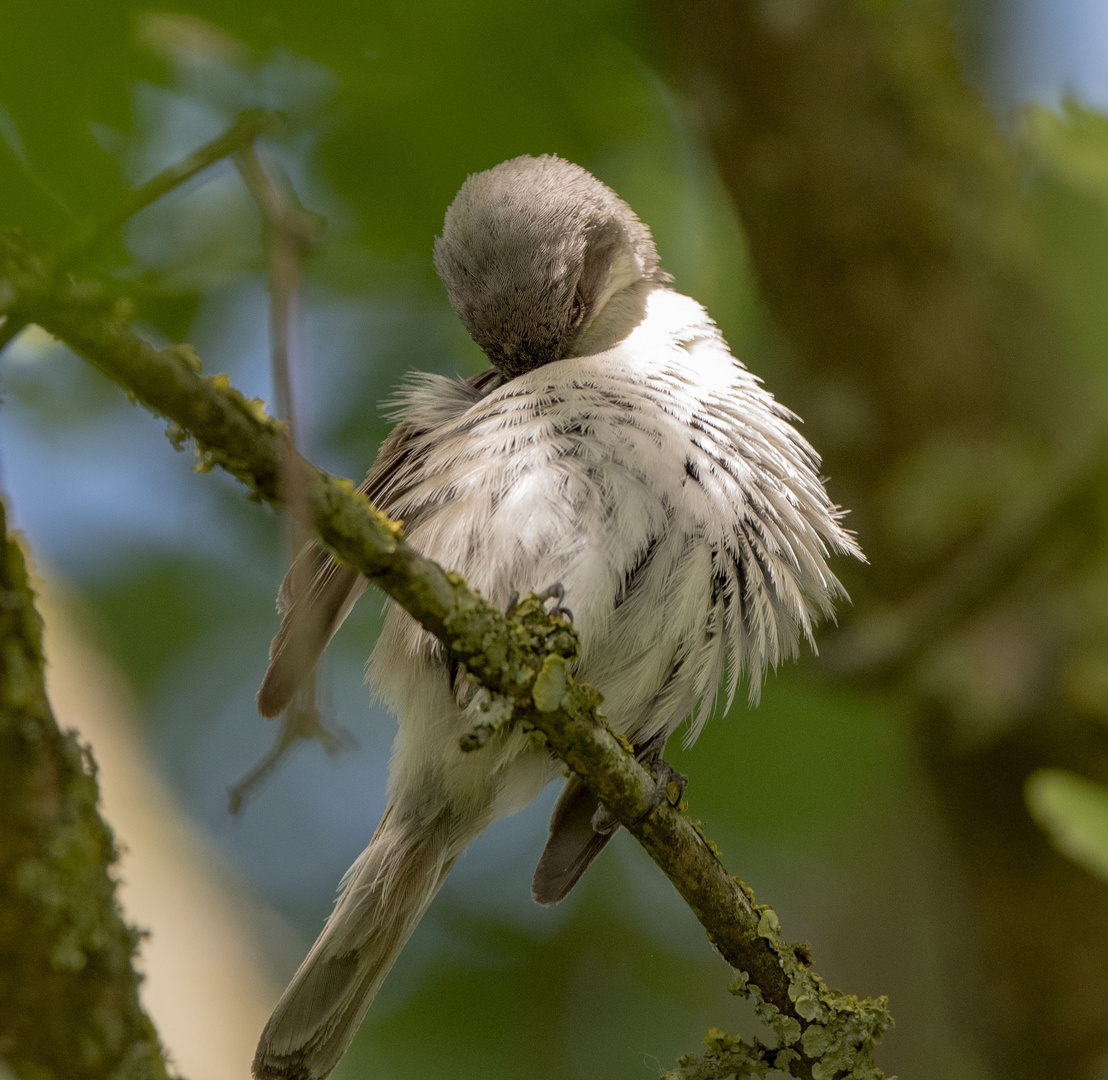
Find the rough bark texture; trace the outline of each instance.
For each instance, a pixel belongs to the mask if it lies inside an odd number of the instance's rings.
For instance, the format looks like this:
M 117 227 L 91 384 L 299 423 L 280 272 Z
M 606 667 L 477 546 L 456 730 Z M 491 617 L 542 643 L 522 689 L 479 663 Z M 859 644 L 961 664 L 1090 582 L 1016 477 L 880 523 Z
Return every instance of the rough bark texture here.
M 111 831 L 99 816 L 94 763 L 72 733 L 60 733 L 45 693 L 40 623 L 23 554 L 7 530 L 5 508 L 0 500 L 0 774 L 0 1068 L 23 1080 L 165 1080 L 167 1075 L 156 1033 L 138 1003 L 139 978 L 131 965 L 141 934 L 122 920 L 110 871 L 117 854 Z
M 767 307 L 787 344 L 775 387 L 802 415 L 872 563 L 849 583 L 858 609 L 895 612 L 881 626 L 904 644 L 897 677 L 916 713 L 920 748 L 966 874 L 976 911 L 974 956 L 951 974 L 969 997 L 963 1013 L 999 1078 L 1102 1077 L 1108 1041 L 1102 974 L 1108 967 L 1108 890 L 1050 848 L 1027 814 L 1021 792 L 1029 771 L 1050 763 L 1102 779 L 1108 770 L 1108 727 L 1084 717 L 1073 693 L 1072 663 L 1105 627 L 1081 599 L 1085 583 L 1103 572 L 1104 509 L 1091 482 L 1067 503 L 1050 502 L 1074 446 L 1091 443 L 1104 403 L 1082 385 L 1050 305 L 1020 189 L 1018 162 L 958 65 L 946 7 L 928 2 L 862 3 L 855 0 L 696 0 L 676 5 L 653 0 L 652 11 L 670 70 L 702 111 L 721 172 L 741 215 Z M 1033 522 L 1009 544 L 989 523 L 1029 508 Z M 930 610 L 929 631 L 913 636 L 905 622 Z M 963 581 L 943 578 L 952 565 L 972 568 Z

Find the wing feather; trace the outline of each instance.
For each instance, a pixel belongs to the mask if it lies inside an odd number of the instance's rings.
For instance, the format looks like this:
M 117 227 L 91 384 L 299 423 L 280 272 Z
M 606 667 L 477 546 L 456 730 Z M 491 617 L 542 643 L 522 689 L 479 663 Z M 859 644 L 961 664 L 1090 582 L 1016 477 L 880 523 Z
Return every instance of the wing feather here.
M 271 643 L 268 667 L 257 696 L 258 711 L 265 717 L 275 717 L 284 711 L 369 583 L 357 571 L 337 561 L 314 540 L 301 550 L 283 581 L 278 596 L 278 609 L 283 615 L 282 625 Z M 422 410 L 424 423 L 404 419 L 383 442 L 376 459 L 358 490 L 385 512 L 402 497 L 414 481 L 414 466 L 422 441 L 437 420 L 456 415 L 499 384 L 499 375 L 490 370 L 463 382 L 432 376 L 409 388 L 401 403 L 409 403 L 420 394 L 433 398 Z

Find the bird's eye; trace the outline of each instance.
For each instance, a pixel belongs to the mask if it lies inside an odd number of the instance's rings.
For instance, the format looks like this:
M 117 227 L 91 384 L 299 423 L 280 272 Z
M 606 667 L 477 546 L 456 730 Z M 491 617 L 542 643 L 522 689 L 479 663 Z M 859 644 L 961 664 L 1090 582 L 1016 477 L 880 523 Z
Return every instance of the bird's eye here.
M 583 316 L 583 306 L 579 296 L 575 295 L 572 302 L 570 316 L 570 322 L 571 326 L 577 326 L 580 322 Z

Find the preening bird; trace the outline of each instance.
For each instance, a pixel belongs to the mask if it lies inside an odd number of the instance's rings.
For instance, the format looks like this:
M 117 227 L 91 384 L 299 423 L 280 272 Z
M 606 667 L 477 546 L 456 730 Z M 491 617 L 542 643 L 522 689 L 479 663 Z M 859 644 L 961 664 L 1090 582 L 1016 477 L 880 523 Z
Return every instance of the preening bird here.
M 469 177 L 448 209 L 433 260 L 454 309 L 492 366 L 467 381 L 427 374 L 411 377 L 401 393 L 397 420 L 362 488 L 376 505 L 403 522 L 409 542 L 504 608 L 519 594 L 548 590 L 572 617 L 582 644 L 575 675 L 602 691 L 608 723 L 631 741 L 641 761 L 658 770 L 668 737 L 686 720 L 691 743 L 721 695 L 728 705 L 744 677 L 755 700 L 766 668 L 794 655 L 843 592 L 827 561 L 832 553 L 863 557 L 820 481 L 818 456 L 793 426 L 796 420 L 735 357 L 701 304 L 674 290 L 647 228 L 614 192 L 582 168 L 553 156 L 523 156 Z M 392 604 L 368 669 L 373 688 L 398 716 L 384 813 L 368 846 L 345 875 L 335 908 L 262 1033 L 253 1068 L 257 1080 L 323 1080 L 338 1064 L 389 970 L 457 858 L 490 822 L 524 808 L 562 769 L 555 759 L 519 732 L 501 732 L 477 752 L 462 752 L 458 738 L 474 725 L 479 702 L 432 637 Z M 257 701 L 262 715 L 275 716 L 287 705 L 368 583 L 311 546 L 289 572 L 278 601 L 284 616 Z M 556 806 L 532 887 L 540 904 L 562 900 L 615 831 L 615 825 L 586 787 L 571 777 Z

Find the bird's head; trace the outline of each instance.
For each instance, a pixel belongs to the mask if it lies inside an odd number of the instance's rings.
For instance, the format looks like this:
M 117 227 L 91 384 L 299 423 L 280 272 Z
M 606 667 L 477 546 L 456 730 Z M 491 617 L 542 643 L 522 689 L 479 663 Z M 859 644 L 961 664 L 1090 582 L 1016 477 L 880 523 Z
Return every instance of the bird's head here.
M 554 156 L 521 156 L 469 177 L 446 212 L 443 233 L 435 242 L 434 262 L 455 312 L 495 367 L 506 379 L 575 353 L 575 348 L 610 298 L 636 281 L 670 281 L 660 267 L 650 231 L 613 191 L 581 167 Z

